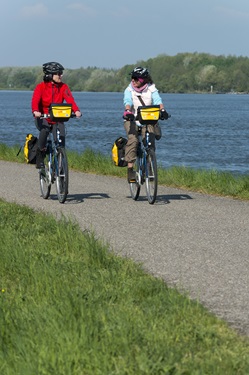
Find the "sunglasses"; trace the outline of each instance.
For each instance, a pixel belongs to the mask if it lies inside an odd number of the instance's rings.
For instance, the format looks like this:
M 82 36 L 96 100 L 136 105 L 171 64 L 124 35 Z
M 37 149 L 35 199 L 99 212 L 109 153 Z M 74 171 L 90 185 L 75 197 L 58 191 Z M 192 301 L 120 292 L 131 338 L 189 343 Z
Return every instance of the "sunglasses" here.
M 63 74 L 63 72 L 58 72 L 54 73 L 55 75 L 62 76 Z
M 141 83 L 145 82 L 144 81 L 144 79 L 132 76 L 132 80 L 137 81 L 135 82 L 139 81 Z

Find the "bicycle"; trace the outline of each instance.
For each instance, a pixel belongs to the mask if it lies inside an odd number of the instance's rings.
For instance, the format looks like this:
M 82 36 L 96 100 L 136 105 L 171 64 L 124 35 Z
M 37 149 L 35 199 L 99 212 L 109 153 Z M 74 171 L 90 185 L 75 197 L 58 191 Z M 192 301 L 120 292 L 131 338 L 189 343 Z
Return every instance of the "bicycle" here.
M 143 119 L 139 113 L 135 120 L 139 120 L 140 124 L 137 125 L 138 129 L 138 139 L 137 156 L 136 160 L 134 164 L 134 168 L 136 172 L 136 182 L 129 182 L 130 191 L 132 199 L 136 201 L 139 198 L 141 187 L 145 182 L 145 184 L 147 199 L 150 204 L 154 204 L 156 200 L 157 194 L 158 184 L 158 180 L 157 163 L 156 154 L 150 139 L 150 134 L 148 130 L 148 125 L 155 126 L 159 118 L 159 106 L 148 106 L 146 107 L 139 107 L 140 110 L 145 109 L 146 113 Z M 143 140 L 142 133 L 142 129 L 145 125 L 145 137 Z
M 60 130 L 58 126 L 58 122 L 57 122 L 51 126 L 51 130 L 48 135 L 46 147 L 46 154 L 44 160 L 44 168 L 39 170 L 39 178 L 41 194 L 44 199 L 48 199 L 50 195 L 52 184 L 56 182 L 56 190 L 58 199 L 60 203 L 65 203 L 68 193 L 69 177 L 67 156 L 65 148 L 61 146 Z M 52 134 L 52 126 L 56 128 L 56 138 L 55 140 Z M 44 114 L 39 118 L 48 118 L 52 116 L 48 114 Z M 70 118 L 76 117 L 75 114 L 70 112 L 69 116 L 66 120 Z

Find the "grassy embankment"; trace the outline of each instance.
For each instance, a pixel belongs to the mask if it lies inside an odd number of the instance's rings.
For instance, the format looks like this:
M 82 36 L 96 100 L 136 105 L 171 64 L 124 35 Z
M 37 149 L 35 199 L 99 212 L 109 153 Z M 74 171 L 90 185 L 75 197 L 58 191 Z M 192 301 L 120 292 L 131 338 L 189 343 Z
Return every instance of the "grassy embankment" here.
M 174 187 L 211 194 L 249 200 L 249 176 L 241 176 L 235 177 L 229 173 L 220 172 L 213 170 L 209 171 L 203 170 L 195 170 L 190 168 L 178 167 L 174 167 L 167 169 L 161 168 L 159 165 L 159 184 Z M 84 172 L 108 175 L 122 177 L 126 177 L 126 168 L 119 168 L 114 166 L 111 160 L 112 158 L 99 153 L 95 153 L 91 150 L 86 150 L 83 154 L 79 154 L 76 152 L 68 151 L 69 168 Z M 6 145 L 0 144 L 0 159 L 19 162 L 24 162 L 22 151 L 18 157 L 16 155 L 18 151 L 19 147 L 7 147 Z
M 75 223 L 63 219 L 59 222 L 50 215 L 35 212 L 28 208 L 0 201 L 0 276 L 0 375 L 83 375 L 103 375 L 107 374 L 136 375 L 182 374 L 229 375 L 249 373 L 249 339 L 238 335 L 223 322 L 208 312 L 196 301 L 191 301 L 188 297 L 167 286 L 164 282 L 145 273 L 140 266 L 129 260 L 114 255 L 106 245 L 95 238 L 92 233 L 83 233 Z
M 38 214 L 28 208 L 0 201 L 0 354 L 0 374 L 6 375 L 61 374 L 70 375 L 125 374 L 130 375 L 191 374 L 249 374 L 249 340 L 238 335 L 223 322 L 212 315 L 196 301 L 191 301 L 187 295 L 183 295 L 173 288 L 168 288 L 164 282 L 145 273 L 140 266 L 129 260 L 118 257 L 110 251 L 107 245 L 97 240 L 92 233 L 83 233 L 76 224 L 63 219 L 59 223 L 50 215 Z M 110 159 L 88 151 L 82 155 L 69 153 L 69 160 L 71 168 L 103 174 L 125 176 L 125 169 L 113 167 Z M 177 169 L 173 171 L 160 171 L 160 184 L 168 181 L 174 186 L 179 186 L 217 194 L 223 192 L 214 188 L 214 177 L 211 191 L 196 185 L 191 185 L 184 175 L 194 182 L 194 172 Z M 0 146 L 0 159 L 23 162 L 21 155 L 16 159 L 17 148 L 8 148 Z M 233 182 L 237 187 L 231 191 L 240 191 L 238 182 Z M 180 176 L 175 183 L 172 176 Z M 225 195 L 240 196 L 226 192 Z M 219 174 L 212 174 L 218 178 Z

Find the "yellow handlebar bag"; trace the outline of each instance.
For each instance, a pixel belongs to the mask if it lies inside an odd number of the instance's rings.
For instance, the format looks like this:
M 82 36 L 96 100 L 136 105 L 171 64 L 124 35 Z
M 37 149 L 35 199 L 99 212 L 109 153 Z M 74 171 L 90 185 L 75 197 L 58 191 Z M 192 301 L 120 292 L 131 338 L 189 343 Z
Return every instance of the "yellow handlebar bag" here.
M 52 103 L 50 106 L 49 110 L 50 118 L 52 121 L 59 122 L 64 122 L 69 120 L 71 116 L 72 112 L 72 104 L 60 104 Z
M 153 106 L 139 106 L 137 112 L 137 117 L 139 122 L 143 125 L 149 124 L 153 125 L 157 123 L 159 119 L 160 113 L 160 107 L 159 105 L 155 105 Z

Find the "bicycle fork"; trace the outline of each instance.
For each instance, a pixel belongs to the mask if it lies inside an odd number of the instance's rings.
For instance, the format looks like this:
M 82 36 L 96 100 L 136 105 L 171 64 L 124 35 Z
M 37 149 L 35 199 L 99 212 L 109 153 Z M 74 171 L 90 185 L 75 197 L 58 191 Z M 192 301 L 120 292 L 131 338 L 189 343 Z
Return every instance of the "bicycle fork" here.
M 62 141 L 60 137 L 60 130 L 57 126 L 56 133 L 56 145 L 55 150 L 56 148 L 56 156 L 54 157 L 55 165 L 56 176 L 61 177 L 65 177 L 64 169 L 61 164 L 62 162 L 61 158 L 58 158 L 59 153 L 58 152 L 57 148 L 61 148 L 62 146 Z
M 149 177 L 150 171 L 149 173 L 147 162 L 147 158 L 150 146 L 151 146 L 150 136 L 147 127 L 146 127 L 144 143 L 143 162 L 142 160 L 143 166 L 143 173 L 144 179 Z
M 52 142 L 51 140 L 48 140 L 47 146 L 48 160 L 48 174 L 47 172 L 48 183 L 51 185 L 53 182 L 53 159 Z

